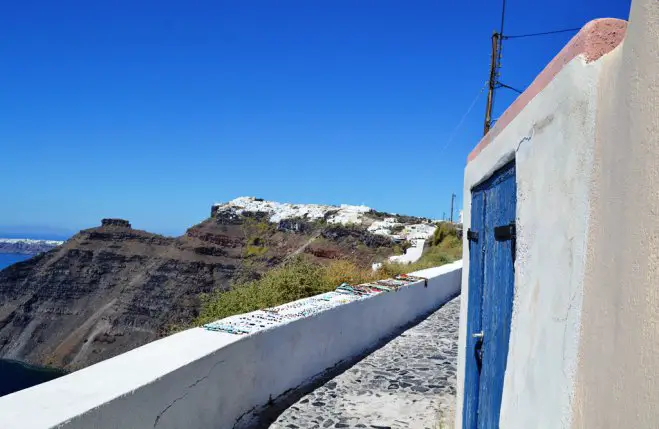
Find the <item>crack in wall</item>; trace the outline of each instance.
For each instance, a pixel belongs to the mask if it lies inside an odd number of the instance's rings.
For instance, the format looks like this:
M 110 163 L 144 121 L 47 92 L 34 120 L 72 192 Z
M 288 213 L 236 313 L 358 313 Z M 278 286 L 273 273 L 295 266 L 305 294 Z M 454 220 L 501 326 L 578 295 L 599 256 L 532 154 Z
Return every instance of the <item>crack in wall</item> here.
M 161 411 L 159 412 L 154 421 L 153 428 L 157 426 L 159 422 L 162 417 L 174 404 L 183 399 L 190 393 L 191 389 L 195 387 L 200 383 L 209 377 L 215 368 L 220 364 L 226 361 L 222 360 L 215 363 L 209 370 L 206 375 L 196 380 L 191 384 L 186 387 L 186 392 L 182 395 L 175 399 L 170 403 Z
M 524 137 L 519 141 L 515 151 L 516 154 L 519 150 L 523 142 L 529 141 L 533 138 L 535 131 L 535 125 L 534 125 L 531 130 L 531 131 L 528 135 Z
M 552 114 L 546 117 L 538 122 L 534 122 L 528 135 L 524 137 L 519 141 L 515 150 L 515 153 L 517 153 L 524 142 L 529 141 L 534 137 L 536 131 L 541 132 L 550 124 L 554 121 L 554 115 Z

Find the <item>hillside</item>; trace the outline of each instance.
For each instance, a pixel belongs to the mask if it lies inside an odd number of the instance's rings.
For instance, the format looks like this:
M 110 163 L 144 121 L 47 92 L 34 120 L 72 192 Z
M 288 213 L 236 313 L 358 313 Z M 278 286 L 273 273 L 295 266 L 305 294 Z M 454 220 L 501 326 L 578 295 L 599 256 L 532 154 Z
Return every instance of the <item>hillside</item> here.
M 230 289 L 232 284 L 260 278 L 263 273 L 295 255 L 302 254 L 323 264 L 338 259 L 348 259 L 364 267 L 384 259 L 401 249 L 401 240 L 434 231 L 434 227 L 425 219 L 384 214 L 359 206 L 335 206 L 291 205 L 241 198 L 228 203 L 213 206 L 211 217 L 192 227 L 182 237 L 172 238 L 133 229 L 127 221 L 106 219 L 100 227 L 83 230 L 57 248 L 0 271 L 0 357 L 9 358 L 70 369 L 80 368 L 108 358 L 166 335 L 170 327 L 188 324 L 200 314 L 200 294 Z

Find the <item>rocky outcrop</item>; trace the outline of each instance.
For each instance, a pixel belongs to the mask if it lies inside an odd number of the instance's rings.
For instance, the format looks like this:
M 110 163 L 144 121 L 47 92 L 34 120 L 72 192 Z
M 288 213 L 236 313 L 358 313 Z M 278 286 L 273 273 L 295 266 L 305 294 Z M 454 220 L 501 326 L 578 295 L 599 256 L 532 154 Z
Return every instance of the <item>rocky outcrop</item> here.
M 322 230 L 322 237 L 334 241 L 339 241 L 349 239 L 351 239 L 364 244 L 369 247 L 374 248 L 391 245 L 392 241 L 391 237 L 373 234 L 362 228 L 358 228 L 353 226 L 331 225 Z
M 107 226 L 105 227 L 114 226 L 127 228 L 131 228 L 131 225 L 127 220 L 115 218 L 106 218 L 101 221 L 102 226 Z
M 393 253 L 394 239 L 391 230 L 402 222 L 400 216 L 392 223 L 381 219 L 395 216 L 380 213 L 363 206 L 334 206 L 285 204 L 243 197 L 226 204 L 214 206 L 210 218 L 190 228 L 180 238 L 167 237 L 132 228 L 128 220 L 110 218 L 102 220 L 101 226 L 81 231 L 65 243 L 29 260 L 15 264 L 0 272 L 0 357 L 69 369 L 84 367 L 132 349 L 169 333 L 173 328 L 189 326 L 198 315 L 202 294 L 217 290 L 227 290 L 235 283 L 258 278 L 267 270 L 300 253 L 319 261 L 346 258 L 364 266 L 384 260 Z M 412 230 L 413 224 L 430 226 L 424 219 L 407 218 L 405 228 Z
M 91 364 L 149 342 L 167 333 L 169 326 L 190 322 L 199 308 L 199 294 L 226 286 L 235 268 L 234 261 L 221 257 L 196 254 L 193 246 L 187 247 L 175 239 L 130 229 L 105 226 L 82 231 L 60 247 L 30 260 L 13 265 L 0 272 L 0 356 L 29 362 L 73 369 Z
M 234 282 L 255 279 L 293 254 L 302 253 L 319 260 L 348 258 L 366 266 L 392 253 L 392 241 L 386 237 L 373 235 L 366 230 L 299 219 L 271 223 L 264 213 L 237 213 L 218 211 L 215 216 L 191 228 L 180 238 L 167 237 L 131 228 L 129 221 L 118 219 L 104 219 L 101 226 L 81 231 L 64 244 L 30 260 L 15 264 L 0 272 L 0 357 L 69 369 L 77 369 L 119 354 L 168 334 L 173 328 L 189 326 L 198 315 L 201 295 L 219 289 L 229 289 Z
M 304 221 L 300 219 L 285 219 L 278 222 L 277 227 L 278 230 L 283 231 L 293 232 L 300 233 L 307 233 L 314 229 L 313 224 Z

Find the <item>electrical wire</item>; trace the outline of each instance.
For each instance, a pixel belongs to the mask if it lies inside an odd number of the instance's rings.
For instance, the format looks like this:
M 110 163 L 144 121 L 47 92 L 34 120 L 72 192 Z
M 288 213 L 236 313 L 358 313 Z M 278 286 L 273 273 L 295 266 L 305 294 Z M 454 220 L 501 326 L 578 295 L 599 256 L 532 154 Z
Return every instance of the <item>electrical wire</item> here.
M 497 41 L 497 56 L 496 61 L 494 65 L 494 75 L 490 78 L 494 78 L 492 84 L 493 84 L 491 98 L 491 105 L 494 106 L 496 95 L 496 86 L 500 73 L 501 63 L 503 44 L 503 36 L 505 20 L 506 4 L 506 0 L 502 0 L 502 7 L 500 27 L 498 34 Z
M 547 35 L 562 33 L 567 32 L 572 32 L 580 30 L 582 28 L 578 27 L 580 28 L 574 28 L 559 30 L 543 32 L 518 35 L 508 36 L 502 36 L 502 40 L 503 39 L 507 40 L 512 39 L 540 36 Z
M 504 25 L 505 16 L 506 0 L 503 0 L 502 7 L 502 9 L 501 22 L 499 35 L 503 35 Z
M 502 0 L 502 8 L 500 30 L 498 34 L 498 53 L 495 66 L 495 78 L 494 76 L 495 87 L 492 89 L 505 88 L 521 94 L 523 91 L 503 83 L 499 81 L 499 71 L 501 67 L 501 61 L 503 44 L 503 40 L 507 40 L 557 34 L 562 33 L 579 31 L 581 27 L 542 32 L 508 36 L 504 35 L 504 30 L 506 6 L 506 0 Z M 494 104 L 494 98 L 497 91 L 493 91 L 492 96 L 492 104 Z M 491 121 L 490 125 L 491 125 L 496 121 Z
M 502 45 L 504 30 L 505 15 L 506 5 L 506 0 L 503 0 L 502 5 L 502 9 L 500 29 L 499 33 L 498 42 L 498 47 L 497 70 L 497 75 L 501 65 L 502 49 L 503 45 Z
M 497 82 L 497 88 L 501 87 L 512 90 L 513 91 L 519 93 L 517 94 L 522 94 L 523 92 L 523 91 L 508 85 L 504 84 L 500 82 Z
M 495 64 L 494 63 L 493 89 L 491 97 L 491 103 L 493 106 L 496 93 L 496 89 L 505 88 L 522 95 L 523 91 L 503 83 L 499 79 L 503 44 L 503 40 L 507 40 L 556 34 L 568 32 L 574 32 L 580 30 L 580 28 L 573 28 L 549 31 L 508 36 L 504 35 L 504 30 L 506 6 L 506 0 L 502 0 L 502 7 L 500 29 L 498 33 L 495 33 L 495 38 L 498 34 L 497 43 L 497 50 L 498 52 Z M 489 126 L 490 127 L 497 121 L 495 120 L 491 120 Z M 451 134 L 451 137 L 445 146 L 446 147 L 453 137 Z M 462 120 L 458 126 L 461 126 Z
M 441 155 L 453 140 L 457 132 L 464 122 L 464 121 L 474 107 L 480 97 L 483 93 L 489 82 L 486 81 L 479 92 L 458 123 L 451 133 L 448 139 L 444 145 L 440 150 L 439 154 Z

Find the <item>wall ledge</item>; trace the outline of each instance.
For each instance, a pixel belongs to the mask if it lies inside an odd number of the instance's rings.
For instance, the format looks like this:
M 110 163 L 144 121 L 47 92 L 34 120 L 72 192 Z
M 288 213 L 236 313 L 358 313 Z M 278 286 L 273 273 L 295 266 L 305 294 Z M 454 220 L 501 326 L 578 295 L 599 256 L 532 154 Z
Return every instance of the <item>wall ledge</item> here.
M 286 394 L 309 384 L 335 366 L 362 354 L 403 326 L 437 309 L 460 292 L 462 260 L 451 264 L 411 273 L 428 279 L 427 286 L 422 279 L 392 292 L 381 293 L 337 306 L 309 316 L 247 335 L 238 335 L 195 328 L 172 335 L 54 380 L 0 398 L 0 428 L 39 429 L 61 428 L 72 429 L 177 428 L 204 429 L 212 427 L 231 428 L 249 427 L 264 407 Z
M 552 60 L 534 80 L 530 86 L 512 103 L 486 135 L 480 141 L 468 156 L 467 162 L 471 161 L 505 129 L 529 103 L 535 96 L 539 94 L 570 61 L 579 56 L 583 57 L 586 63 L 594 62 L 617 47 L 623 40 L 626 33 L 627 21 L 611 18 L 603 18 L 591 21 L 584 26 Z

